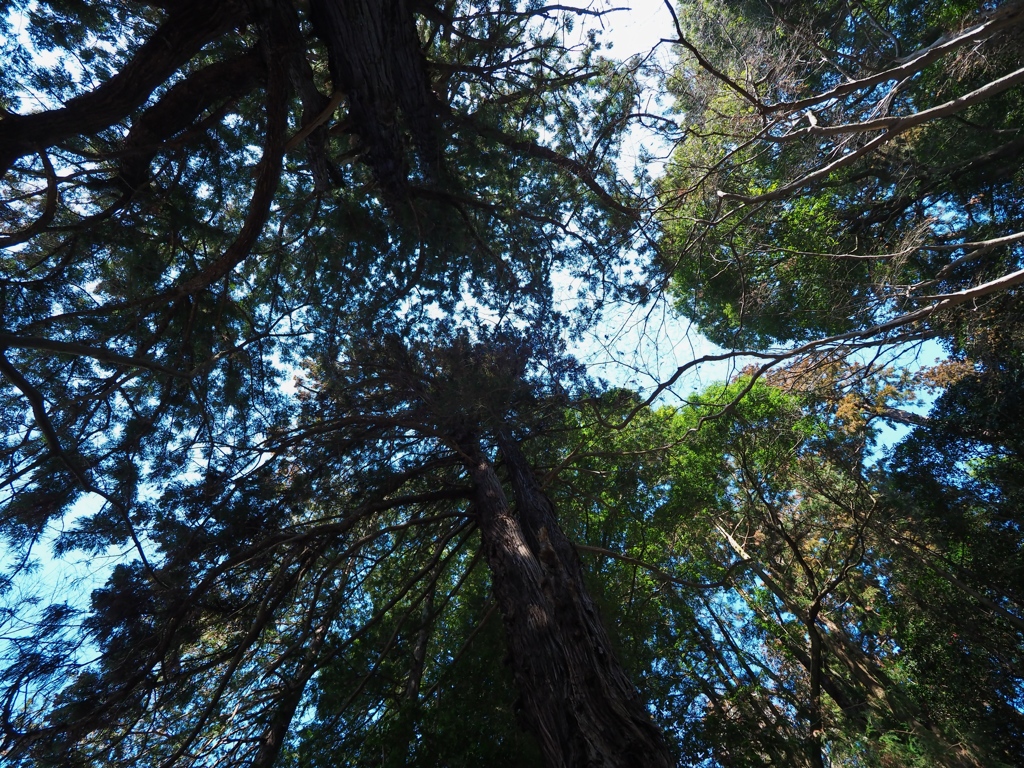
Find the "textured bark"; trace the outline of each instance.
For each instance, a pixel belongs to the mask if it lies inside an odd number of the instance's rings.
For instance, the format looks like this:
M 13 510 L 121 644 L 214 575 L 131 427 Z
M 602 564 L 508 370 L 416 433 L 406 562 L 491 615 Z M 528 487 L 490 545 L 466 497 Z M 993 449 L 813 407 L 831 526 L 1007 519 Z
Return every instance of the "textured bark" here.
M 275 5 L 275 10 L 281 19 L 282 35 L 285 41 L 286 61 L 292 88 L 299 97 L 302 105 L 301 134 L 305 135 L 304 142 L 311 171 L 317 191 L 322 191 L 343 185 L 343 178 L 328 156 L 327 142 L 328 132 L 327 119 L 339 103 L 320 92 L 316 85 L 314 72 L 307 56 L 307 42 L 301 31 L 301 22 L 294 5 L 289 2 Z M 322 114 L 329 109 L 327 115 Z
M 508 467 L 518 509 L 512 511 L 494 468 L 475 444 L 461 444 L 475 488 L 474 502 L 496 598 L 504 619 L 514 673 L 521 696 L 525 725 L 534 732 L 549 768 L 657 768 L 673 765 L 663 736 L 652 721 L 639 694 L 612 653 L 610 641 L 584 585 L 577 554 L 559 526 L 550 500 L 544 495 L 516 444 L 502 439 L 500 449 Z
M 411 7 L 407 0 L 311 0 L 311 17 L 317 34 L 327 47 L 334 88 L 347 94 L 350 117 L 366 150 L 366 157 L 380 184 L 388 194 L 401 196 L 409 175 L 405 134 L 410 135 L 425 174 L 434 176 L 440 171 L 441 144 L 436 125 L 439 104 L 430 87 L 425 58 L 422 52 Z

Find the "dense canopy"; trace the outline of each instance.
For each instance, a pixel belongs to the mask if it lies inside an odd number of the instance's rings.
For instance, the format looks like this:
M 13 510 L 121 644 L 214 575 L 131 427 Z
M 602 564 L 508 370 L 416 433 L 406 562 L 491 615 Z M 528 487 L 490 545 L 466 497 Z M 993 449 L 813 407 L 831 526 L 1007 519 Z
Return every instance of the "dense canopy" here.
M 113 0 L 13 0 L 0 13 L 0 756 L 11 766 L 773 766 L 1014 766 L 1024 752 L 1024 445 L 1024 3 L 945 0 L 685 0 L 659 8 L 665 39 L 651 51 L 619 61 L 601 33 L 637 11 L 518 0 Z M 620 318 L 643 332 L 671 315 L 652 363 Z M 620 366 L 589 367 L 596 349 L 610 350 Z M 638 371 L 656 377 L 648 388 L 625 387 Z M 706 353 L 678 359 L 683 337 Z

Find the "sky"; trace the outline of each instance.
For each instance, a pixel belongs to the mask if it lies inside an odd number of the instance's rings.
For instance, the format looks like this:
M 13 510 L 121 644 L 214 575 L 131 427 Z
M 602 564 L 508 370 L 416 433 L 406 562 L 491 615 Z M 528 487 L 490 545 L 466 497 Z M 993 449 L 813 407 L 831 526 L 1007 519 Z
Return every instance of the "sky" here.
M 618 386 L 627 386 L 646 393 L 674 371 L 678 365 L 715 349 L 672 311 L 666 300 L 644 307 L 610 305 L 601 324 L 573 351 L 589 368 L 592 375 Z M 91 590 L 103 583 L 112 565 L 136 557 L 129 546 L 101 555 L 70 552 L 64 559 L 54 559 L 51 548 L 61 530 L 52 529 L 33 549 L 38 568 L 27 578 L 19 579 L 16 592 L 24 598 L 41 597 L 40 610 L 53 601 L 87 607 Z M 658 45 L 662 38 L 672 36 L 672 20 L 663 0 L 634 0 L 625 4 L 602 0 L 581 7 L 615 9 L 602 18 L 584 17 L 576 32 L 582 36 L 592 23 L 601 28 L 601 39 L 612 46 L 605 55 L 622 60 L 654 50 L 667 62 L 670 55 L 669 45 Z M 701 370 L 678 384 L 675 399 L 670 391 L 661 401 L 676 401 L 714 381 L 729 377 L 731 370 L 721 365 Z M 56 524 L 60 529 L 72 528 L 77 520 L 96 513 L 103 504 L 99 497 L 88 493 Z M 655 149 L 641 130 L 630 134 L 623 148 L 622 165 L 623 174 L 629 177 L 641 148 Z M 571 285 L 563 282 L 565 310 L 575 301 Z M 6 633 L 19 635 L 19 626 L 6 627 Z M 11 593 L 6 600 L 20 601 L 20 597 Z
M 591 374 L 613 385 L 633 388 L 645 394 L 671 376 L 678 367 L 696 358 L 722 351 L 705 339 L 672 309 L 670 300 L 663 297 L 644 307 L 624 304 L 607 304 L 602 323 L 572 351 L 587 365 Z M 585 17 L 577 32 L 582 36 L 589 28 L 598 28 L 603 42 L 611 46 L 606 53 L 610 58 L 624 60 L 636 56 L 653 56 L 668 67 L 671 61 L 671 46 L 661 41 L 676 37 L 672 18 L 664 0 L 602 0 L 587 7 L 609 10 L 602 18 Z M 659 400 L 667 404 L 680 403 L 688 395 L 714 382 L 729 378 L 742 367 L 742 362 L 708 364 L 695 369 Z M 643 149 L 658 157 L 665 157 L 671 149 L 636 125 L 623 143 L 620 167 L 625 178 L 630 176 Z M 575 300 L 570 285 L 565 285 L 564 308 L 570 309 Z M 664 162 L 655 161 L 647 166 L 653 175 L 658 175 Z M 649 110 L 665 113 L 671 105 L 663 102 Z
M 673 21 L 664 0 L 629 0 L 621 4 L 604 0 L 603 6 L 610 8 L 623 8 L 628 9 L 609 14 L 606 18 L 604 29 L 604 37 L 614 44 L 612 51 L 617 58 L 625 58 L 633 55 L 649 52 L 661 39 L 674 37 Z

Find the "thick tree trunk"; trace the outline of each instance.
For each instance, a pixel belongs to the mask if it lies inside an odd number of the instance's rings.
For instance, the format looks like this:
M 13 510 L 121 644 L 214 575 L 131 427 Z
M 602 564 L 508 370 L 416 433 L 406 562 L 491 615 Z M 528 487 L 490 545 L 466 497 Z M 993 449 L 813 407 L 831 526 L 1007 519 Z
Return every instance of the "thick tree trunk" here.
M 510 440 L 500 440 L 500 449 L 508 467 L 518 509 L 512 511 L 493 466 L 474 441 L 461 444 L 475 488 L 474 500 L 496 599 L 503 615 L 515 677 L 519 688 L 526 725 L 535 734 L 549 768 L 662 768 L 673 764 L 664 737 L 652 721 L 641 697 L 613 655 L 609 639 L 583 581 L 577 553 L 558 525 L 552 504 L 542 492 L 518 447 Z
M 317 35 L 327 47 L 334 88 L 347 94 L 350 118 L 365 148 L 367 159 L 384 191 L 400 198 L 409 174 L 405 133 L 410 135 L 424 173 L 435 176 L 440 169 L 442 145 L 437 133 L 436 118 L 440 106 L 432 91 L 411 5 L 407 0 L 347 0 L 341 2 L 310 0 L 311 18 Z

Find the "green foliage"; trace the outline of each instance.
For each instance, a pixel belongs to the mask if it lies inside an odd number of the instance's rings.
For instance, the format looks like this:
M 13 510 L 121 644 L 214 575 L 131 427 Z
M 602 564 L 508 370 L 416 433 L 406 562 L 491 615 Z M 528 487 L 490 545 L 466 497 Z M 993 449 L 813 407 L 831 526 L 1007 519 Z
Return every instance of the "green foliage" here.
M 1021 66 L 1019 7 L 944 0 L 845 3 L 696 1 L 678 8 L 680 58 L 663 82 L 684 133 L 650 201 L 619 175 L 619 149 L 631 125 L 653 109 L 649 63 L 608 61 L 593 32 L 574 40 L 574 12 L 534 2 L 66 2 L 7 2 L 0 16 L 0 530 L 5 548 L 0 561 L 0 753 L 11 766 L 536 766 L 544 760 L 505 637 L 536 605 L 499 606 L 482 530 L 479 462 L 492 462 L 496 485 L 524 492 L 506 446 L 520 446 L 584 571 L 571 588 L 592 594 L 619 659 L 680 764 L 716 766 L 1011 766 L 1024 751 L 1022 464 L 1024 353 L 1019 284 L 1024 103 L 1020 85 L 995 86 Z M 760 355 L 752 366 L 672 407 L 594 382 L 566 348 L 610 300 L 656 299 L 659 288 L 629 284 L 650 250 L 680 312 L 726 348 L 806 344 L 794 357 Z M 886 368 L 865 346 L 938 337 L 951 358 L 930 372 Z M 523 556 L 552 591 L 550 558 L 521 498 L 509 515 L 533 550 Z M 879 457 L 879 421 L 915 425 L 900 445 Z M 902 411 L 927 384 L 937 395 L 930 416 Z M 580 287 L 578 308 L 562 316 L 561 287 Z M 947 294 L 1010 277 L 964 302 Z M 921 115 L 966 96 L 965 108 Z
M 540 461 L 561 464 L 572 459 L 554 492 L 590 566 L 591 586 L 609 623 L 618 629 L 622 654 L 667 732 L 677 734 L 682 764 L 813 765 L 822 752 L 836 765 L 1011 765 L 1024 735 L 1018 710 L 1021 627 L 989 607 L 1019 592 L 993 565 L 1014 563 L 1021 549 L 1013 539 L 993 530 L 969 546 L 978 555 L 988 547 L 985 563 L 965 561 L 964 539 L 938 535 L 934 524 L 954 520 L 946 511 L 931 524 L 916 505 L 938 502 L 936 490 L 913 485 L 903 469 L 870 467 L 871 422 L 849 416 L 849 371 L 838 370 L 801 394 L 741 378 L 729 385 L 711 387 L 684 408 L 642 411 L 621 432 L 580 424 L 579 444 Z M 921 476 L 935 477 L 957 463 L 917 432 L 899 451 Z M 635 405 L 628 397 L 606 401 L 620 412 Z M 821 661 L 815 662 L 812 631 L 821 639 Z M 993 494 L 983 506 L 992 511 L 1002 494 Z
M 662 181 L 662 262 L 679 310 L 720 346 L 758 348 L 869 329 L 926 301 L 927 293 L 950 293 L 1020 268 L 1020 245 L 974 248 L 962 245 L 1020 231 L 1022 222 L 1020 165 L 1022 110 L 1020 86 L 1000 89 L 990 86 L 1020 66 L 1020 52 L 1013 39 L 1019 20 L 972 47 L 951 44 L 947 54 L 930 57 L 925 46 L 963 35 L 991 16 L 971 3 L 837 4 L 699 2 L 680 6 L 682 35 L 709 63 L 704 67 L 687 51 L 668 81 L 685 134 Z M 1018 13 L 1010 4 L 993 15 Z M 971 95 L 963 109 L 954 101 Z M 951 254 L 963 257 L 949 266 Z M 823 96 L 838 87 L 836 98 Z

